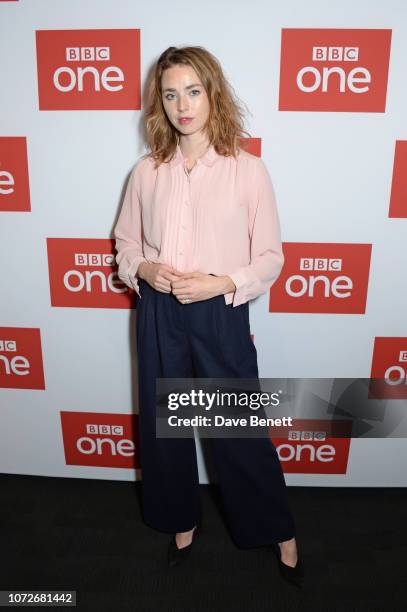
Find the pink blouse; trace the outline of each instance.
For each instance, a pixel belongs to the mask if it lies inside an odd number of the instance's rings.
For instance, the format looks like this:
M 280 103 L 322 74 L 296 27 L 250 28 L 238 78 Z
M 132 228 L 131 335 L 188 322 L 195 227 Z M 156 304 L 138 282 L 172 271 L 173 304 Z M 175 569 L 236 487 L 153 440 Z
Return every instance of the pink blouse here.
M 240 148 L 237 159 L 218 155 L 212 145 L 198 160 L 189 175 L 186 169 L 186 161 L 178 144 L 176 152 L 170 162 L 162 164 L 154 171 L 154 162 L 149 155 L 141 157 L 132 170 L 114 233 L 119 278 L 140 295 L 136 273 L 140 262 L 165 263 L 182 272 L 197 271 L 218 276 L 229 275 L 237 289 L 225 294 L 225 303 L 237 306 L 266 292 L 279 276 L 284 262 L 280 233 L 280 225 L 273 186 L 266 167 L 262 159 Z

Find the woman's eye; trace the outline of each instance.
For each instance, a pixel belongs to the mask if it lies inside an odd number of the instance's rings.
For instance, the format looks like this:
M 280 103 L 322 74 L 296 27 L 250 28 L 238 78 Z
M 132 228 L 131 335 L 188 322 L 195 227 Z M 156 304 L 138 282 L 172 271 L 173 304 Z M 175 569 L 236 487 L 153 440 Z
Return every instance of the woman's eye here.
M 170 100 L 173 99 L 168 96 L 172 96 L 175 94 L 167 93 L 169 94 L 166 94 L 165 98 L 166 100 Z M 191 90 L 191 93 L 195 92 L 195 93 L 199 94 L 201 93 L 200 90 L 194 89 L 196 90 Z

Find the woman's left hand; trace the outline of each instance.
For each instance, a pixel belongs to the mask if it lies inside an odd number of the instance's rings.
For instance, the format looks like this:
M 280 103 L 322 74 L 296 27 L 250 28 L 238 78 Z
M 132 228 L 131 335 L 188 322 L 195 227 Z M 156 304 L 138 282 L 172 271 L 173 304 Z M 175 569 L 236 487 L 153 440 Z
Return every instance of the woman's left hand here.
M 181 303 L 185 303 L 185 300 L 189 300 L 186 303 L 194 302 L 209 299 L 221 295 L 230 291 L 234 291 L 236 287 L 230 277 L 226 276 L 215 276 L 199 272 L 191 272 L 184 275 L 178 280 L 171 282 L 172 292 Z

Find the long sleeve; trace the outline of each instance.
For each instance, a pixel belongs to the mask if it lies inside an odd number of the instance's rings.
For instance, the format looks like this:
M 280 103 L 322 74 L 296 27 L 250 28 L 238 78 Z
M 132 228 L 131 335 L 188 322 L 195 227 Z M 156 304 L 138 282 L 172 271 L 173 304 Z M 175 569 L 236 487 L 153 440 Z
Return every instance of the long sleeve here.
M 250 264 L 236 269 L 233 273 L 228 275 L 236 285 L 232 305 L 237 306 L 266 292 L 278 278 L 284 263 L 284 258 L 281 241 L 280 225 L 273 186 L 267 168 L 260 157 L 257 166 L 257 175 L 253 185 L 253 192 L 249 207 L 250 262 Z
M 113 232 L 115 240 L 115 246 L 117 253 L 115 258 L 118 265 L 118 275 L 121 281 L 129 287 L 134 289 L 140 297 L 138 281 L 136 274 L 140 263 L 146 260 L 143 253 L 142 243 L 142 219 L 140 201 L 139 179 L 140 165 L 141 161 L 139 161 L 132 171 L 128 182 L 122 206 L 118 219 Z

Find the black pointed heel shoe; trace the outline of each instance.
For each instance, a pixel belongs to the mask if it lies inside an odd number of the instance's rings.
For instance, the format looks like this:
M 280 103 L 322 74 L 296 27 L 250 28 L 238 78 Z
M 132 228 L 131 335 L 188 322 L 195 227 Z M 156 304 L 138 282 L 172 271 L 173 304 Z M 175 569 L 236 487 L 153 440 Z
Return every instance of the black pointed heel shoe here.
M 281 560 L 281 551 L 278 543 L 271 544 L 271 548 L 276 555 L 278 561 L 280 573 L 285 580 L 299 588 L 301 588 L 305 572 L 302 561 L 299 556 L 297 551 L 297 564 L 293 567 L 288 565 Z
M 188 558 L 190 554 L 195 540 L 200 535 L 202 526 L 199 521 L 193 532 L 192 540 L 190 544 L 182 548 L 178 548 L 176 541 L 176 536 L 174 535 L 170 541 L 168 549 L 168 565 L 171 567 L 175 566 L 179 564 Z

